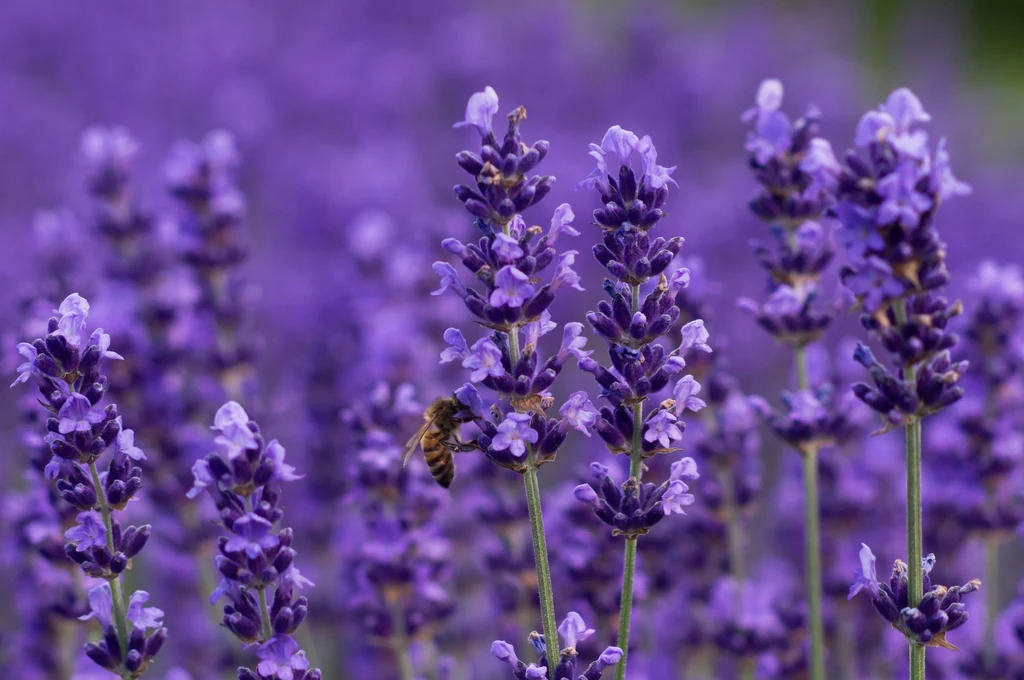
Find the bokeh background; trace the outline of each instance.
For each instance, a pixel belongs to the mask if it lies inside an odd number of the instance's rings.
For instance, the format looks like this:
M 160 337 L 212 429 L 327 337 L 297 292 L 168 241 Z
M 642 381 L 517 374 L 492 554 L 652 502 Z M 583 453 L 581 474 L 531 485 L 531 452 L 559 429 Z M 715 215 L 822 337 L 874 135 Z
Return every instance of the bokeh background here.
M 958 176 L 974 185 L 973 195 L 950 203 L 940 215 L 955 295 L 969 296 L 966 282 L 983 258 L 1018 263 L 1024 251 L 1018 228 L 1024 205 L 1024 137 L 1019 118 L 1024 99 L 1024 53 L 1018 42 L 1024 11 L 1011 2 L 653 2 L 313 0 L 297 3 L 226 1 L 48 3 L 6 0 L 0 8 L 0 310 L 6 354 L 24 321 L 22 302 L 39 268 L 37 211 L 68 208 L 89 234 L 90 203 L 78 148 L 83 129 L 96 124 L 125 126 L 142 145 L 135 173 L 140 199 L 157 214 L 172 208 L 163 183 L 163 161 L 173 144 L 221 128 L 233 132 L 243 159 L 238 182 L 247 199 L 247 234 L 252 250 L 243 274 L 251 286 L 247 331 L 262 345 L 252 410 L 293 451 L 300 468 L 335 469 L 338 486 L 324 491 L 299 483 L 289 512 L 315 581 L 312 627 L 317 659 L 331 678 L 360 677 L 350 664 L 369 654 L 359 615 L 347 607 L 354 588 L 335 564 L 364 540 L 351 518 L 345 478 L 359 450 L 327 436 L 309 415 L 314 406 L 333 414 L 370 398 L 376 382 L 413 382 L 424 399 L 450 391 L 457 379 L 436 366 L 441 330 L 464 313 L 451 297 L 429 298 L 437 280 L 430 268 L 445 236 L 471 238 L 472 225 L 450 190 L 463 177 L 452 157 L 475 140 L 450 125 L 461 118 L 468 95 L 491 84 L 501 96 L 501 112 L 524 104 L 526 138 L 551 140 L 545 171 L 559 178 L 552 195 L 529 220 L 545 225 L 555 204 L 571 202 L 576 210 L 585 291 L 560 298 L 554 318 L 579 321 L 600 297 L 600 272 L 586 253 L 595 236 L 586 227 L 593 200 L 573 188 L 591 169 L 586 147 L 614 124 L 654 137 L 661 162 L 679 166 L 664 229 L 686 237 L 685 256 L 701 258 L 693 276 L 714 314 L 707 325 L 745 391 L 773 397 L 790 381 L 790 358 L 735 307 L 738 296 L 762 296 L 766 282 L 745 244 L 764 230 L 745 205 L 754 188 L 743 149 L 746 130 L 739 120 L 763 77 L 785 82 L 787 110 L 799 114 L 810 102 L 822 108 L 822 130 L 838 150 L 850 143 L 857 119 L 896 86 L 912 86 L 933 116 L 932 135 L 947 136 Z M 778 556 L 799 543 L 799 526 L 784 522 L 793 488 L 787 486 L 786 454 L 764 439 L 765 489 L 752 552 Z M 23 460 L 14 395 L 0 394 L 4 484 L 11 491 L 22 488 Z M 603 451 L 575 439 L 549 475 L 552 492 Z M 484 635 L 465 662 L 454 678 L 498 678 Z M 1019 561 L 1008 549 L 995 602 L 1008 603 L 1016 593 Z M 972 545 L 967 538 L 943 574 L 947 583 L 972 576 Z M 455 593 L 457 625 L 486 617 L 487 601 Z M 903 532 L 897 523 L 886 528 L 892 541 L 876 548 L 883 564 L 897 555 Z M 826 569 L 848 577 L 856 565 L 856 541 Z M 72 254 L 95 271 L 101 248 L 86 238 Z M 328 547 L 303 536 L 302 523 L 327 525 L 332 538 Z M 868 439 L 865 448 L 899 458 L 899 441 Z M 9 653 L 21 624 L 14 613 L 1 620 Z M 857 328 L 845 318 L 828 337 L 832 347 Z M 165 652 L 196 678 L 221 677 Z M 831 617 L 861 617 L 868 604 L 855 601 Z M 383 678 L 393 677 L 385 655 L 368 655 Z M 456 488 L 447 513 L 470 513 Z M 883 503 L 884 487 L 872 487 L 864 507 Z M 97 319 L 117 338 L 118 315 Z M 589 383 L 571 371 L 565 390 Z M 450 632 L 440 634 L 442 650 L 454 650 Z M 84 277 L 82 291 L 102 288 Z

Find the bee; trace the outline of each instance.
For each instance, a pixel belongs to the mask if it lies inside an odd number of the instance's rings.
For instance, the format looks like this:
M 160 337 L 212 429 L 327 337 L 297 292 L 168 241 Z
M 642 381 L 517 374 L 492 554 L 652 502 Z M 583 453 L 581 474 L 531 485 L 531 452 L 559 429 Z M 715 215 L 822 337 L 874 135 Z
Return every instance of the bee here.
M 479 445 L 474 441 L 462 442 L 458 436 L 459 425 L 476 420 L 475 416 L 460 415 L 467 409 L 454 396 L 437 398 L 424 413 L 425 424 L 407 441 L 403 461 L 403 466 L 407 465 L 416 448 L 422 448 L 429 469 L 434 479 L 444 488 L 449 488 L 455 476 L 455 465 L 453 453 L 477 450 Z

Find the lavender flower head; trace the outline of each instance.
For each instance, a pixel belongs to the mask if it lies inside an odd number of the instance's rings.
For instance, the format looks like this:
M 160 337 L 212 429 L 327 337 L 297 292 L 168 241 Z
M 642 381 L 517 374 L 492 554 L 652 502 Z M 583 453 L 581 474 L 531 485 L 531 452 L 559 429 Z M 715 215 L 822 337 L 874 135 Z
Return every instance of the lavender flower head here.
M 609 646 L 591 663 L 584 669 L 580 669 L 577 646 L 595 634 L 595 630 L 587 628 L 582 617 L 576 612 L 570 612 L 558 627 L 558 633 L 562 646 L 559 651 L 557 661 L 548 655 L 545 641 L 542 635 L 535 633 L 531 635 L 530 642 L 539 657 L 537 663 L 527 664 L 518 658 L 512 645 L 504 641 L 494 641 L 491 646 L 491 654 L 511 668 L 513 680 L 543 680 L 550 677 L 554 680 L 599 680 L 607 668 L 615 666 L 621 659 L 624 653 L 617 647 Z M 555 662 L 553 674 L 549 674 L 548 665 Z
M 979 590 L 981 585 L 980 580 L 975 579 L 962 586 L 947 587 L 932 584 L 930 574 L 935 564 L 935 555 L 927 555 L 922 563 L 924 597 L 916 607 L 909 607 L 908 564 L 896 559 L 890 581 L 878 582 L 875 556 L 866 544 L 862 544 L 860 555 L 860 564 L 855 573 L 855 581 L 850 590 L 849 600 L 862 592 L 867 594 L 878 613 L 912 643 L 956 650 L 954 646 L 945 639 L 947 633 L 960 627 L 968 620 L 968 613 L 961 599 L 963 595 Z
M 75 525 L 66 530 L 65 556 L 88 576 L 108 581 L 90 591 L 91 612 L 82 618 L 96 618 L 104 632 L 100 642 L 86 644 L 86 654 L 99 666 L 128 678 L 140 678 L 167 639 L 167 629 L 160 626 L 161 610 L 140 607 L 150 596 L 142 590 L 133 594 L 126 606 L 121 582 L 122 574 L 131 567 L 133 558 L 146 546 L 151 533 L 151 526 L 122 526 L 117 516 L 142 487 L 142 471 L 136 462 L 146 457 L 134 443 L 134 431 L 124 428 L 116 404 L 101 406 L 109 381 L 102 372 L 105 362 L 122 358 L 110 349 L 110 337 L 99 328 L 87 335 L 86 327 L 90 306 L 86 299 L 75 293 L 66 297 L 48 323 L 46 336 L 17 346 L 24 361 L 12 386 L 32 382 L 38 387 L 41 405 L 49 412 L 44 440 L 53 455 L 45 470 L 46 477 L 55 481 L 60 497 L 79 511 Z M 100 473 L 99 462 L 110 451 L 105 471 Z
M 308 614 L 308 598 L 295 592 L 313 586 L 294 565 L 293 533 L 291 528 L 278 528 L 284 512 L 279 506 L 282 483 L 300 479 L 293 467 L 285 462 L 285 450 L 277 440 L 266 442 L 257 425 L 237 402 L 227 402 L 215 413 L 214 424 L 216 451 L 197 461 L 193 467 L 194 487 L 187 495 L 192 499 L 204 490 L 211 496 L 219 512 L 219 520 L 229 535 L 220 538 L 215 562 L 222 580 L 210 597 L 211 605 L 224 596 L 229 600 L 224 606 L 223 625 L 245 644 L 255 646 L 260 662 L 255 671 L 241 667 L 238 672 L 239 680 L 320 680 L 320 670 L 310 670 L 310 664 L 292 636 Z M 272 588 L 273 597 L 268 606 L 267 591 Z
M 752 153 L 748 164 L 760 186 L 749 205 L 754 214 L 769 224 L 772 242 L 753 240 L 750 247 L 768 276 L 770 296 L 763 306 L 748 298 L 740 299 L 740 307 L 754 316 L 760 326 L 781 342 L 800 348 L 818 339 L 831 321 L 831 312 L 814 309 L 814 303 L 819 295 L 819 277 L 834 257 L 835 247 L 821 219 L 837 182 L 830 173 L 838 170 L 838 164 L 827 141 L 818 136 L 818 110 L 811 106 L 803 118 L 792 121 L 780 110 L 783 93 L 782 84 L 776 80 L 765 80 L 757 92 L 757 105 L 743 114 L 742 120 L 754 123 L 754 130 L 749 133 L 746 148 Z
M 560 350 L 542 359 L 539 340 L 558 327 L 547 310 L 560 288 L 582 289 L 573 267 L 577 250 L 556 251 L 555 244 L 560 237 L 579 234 L 571 225 L 574 215 L 568 203 L 557 207 L 548 232 L 538 226 L 528 226 L 519 213 L 540 201 L 549 191 L 555 178 L 530 174 L 547 154 L 548 142 L 538 142 L 529 148 L 522 140 L 519 127 L 527 115 L 521 106 L 508 115 L 509 129 L 500 143 L 490 126 L 498 105 L 496 92 L 489 88 L 470 97 L 465 121 L 455 127 L 473 127 L 481 136 L 481 152 L 463 151 L 456 157 L 461 167 L 474 176 L 474 186 L 460 185 L 454 190 L 472 216 L 482 235 L 476 242 L 465 244 L 454 238 L 444 239 L 442 247 L 459 258 L 483 288 L 467 287 L 452 264 L 437 261 L 433 268 L 442 280 L 436 295 L 451 291 L 461 298 L 478 323 L 493 332 L 470 343 L 458 328 L 450 328 L 443 335 L 449 346 L 441 354 L 441 363 L 458 362 L 469 372 L 469 383 L 458 396 L 474 414 L 481 432 L 475 443 L 494 463 L 519 472 L 552 461 L 570 428 L 587 433 L 593 410 L 585 394 L 573 396 L 560 410 L 561 419 L 548 418 L 545 411 L 554 404 L 549 390 L 569 358 L 587 356 L 580 323 L 564 325 Z M 486 413 L 477 386 L 484 386 L 498 397 L 498 403 Z M 550 280 L 542 278 L 543 271 L 554 266 Z
M 931 119 L 912 91 L 902 88 L 892 92 L 885 103 L 863 116 L 858 126 L 854 149 L 847 152 L 839 169 L 831 167 L 825 172 L 837 182 L 835 213 L 842 225 L 841 234 L 849 260 L 840 273 L 842 281 L 864 311 L 862 325 L 877 336 L 893 357 L 896 373 L 875 358 L 869 350 L 859 347 L 855 359 L 869 370 L 874 384 L 859 383 L 854 389 L 858 397 L 883 416 L 887 426 L 897 426 L 940 410 L 962 398 L 963 390 L 956 384 L 967 367 L 966 362 L 953 361 L 949 351 L 959 339 L 948 327 L 949 320 L 963 312 L 960 303 L 951 303 L 937 293 L 950 279 L 945 263 L 946 248 L 934 226 L 936 212 L 944 200 L 969 193 L 970 187 L 953 176 L 943 139 L 931 150 L 926 133 L 915 126 Z

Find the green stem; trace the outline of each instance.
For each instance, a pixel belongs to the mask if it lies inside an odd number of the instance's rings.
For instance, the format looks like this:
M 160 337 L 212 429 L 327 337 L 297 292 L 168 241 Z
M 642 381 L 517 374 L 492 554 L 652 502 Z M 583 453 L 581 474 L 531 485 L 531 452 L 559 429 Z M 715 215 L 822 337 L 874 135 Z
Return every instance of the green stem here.
M 543 632 L 549 649 L 549 675 L 553 674 L 557 654 L 558 640 L 551 577 L 541 505 L 539 481 L 536 468 L 531 463 L 524 476 L 526 493 L 529 511 L 532 539 L 537 575 Z
M 624 653 L 616 669 L 615 680 L 624 680 L 627 664 L 632 611 L 637 549 L 637 538 L 626 538 L 621 598 L 619 628 L 617 645 Z M 642 479 L 643 471 L 642 440 L 643 406 L 639 401 L 633 405 L 633 433 L 630 454 L 630 478 Z M 632 285 L 631 311 L 634 315 L 640 310 L 640 285 Z
M 1000 543 L 998 538 L 991 536 L 986 538 L 986 579 L 985 583 L 986 601 L 986 632 L 984 638 L 986 642 L 986 653 L 991 653 L 995 647 L 994 628 L 1000 609 L 999 566 L 999 559 Z
M 818 450 L 813 446 L 801 451 L 803 458 L 804 503 L 805 515 L 805 578 L 809 611 L 808 623 L 811 646 L 811 680 L 825 680 L 825 650 L 822 608 L 822 569 L 820 549 L 820 514 L 818 494 Z M 809 385 L 806 350 L 802 345 L 795 349 L 795 359 L 798 387 L 800 391 L 807 390 Z
M 112 594 L 114 620 L 122 656 L 127 653 L 130 638 L 127 622 L 123 590 L 119 576 L 109 581 Z M 100 511 L 105 530 L 106 546 L 110 555 L 114 555 L 116 551 L 113 538 L 113 530 L 112 509 L 107 500 L 96 464 L 93 460 L 89 465 L 90 475 L 100 503 Z M 123 678 L 131 678 L 131 673 L 126 670 L 121 673 Z
M 400 598 L 396 598 L 391 608 L 394 636 L 392 647 L 397 665 L 399 670 L 400 680 L 415 680 L 416 674 L 409 652 L 408 637 L 406 633 L 405 615 Z
M 546 644 L 552 650 L 557 650 L 558 643 L 553 592 L 541 503 L 539 480 L 532 447 L 528 447 L 527 469 L 524 475 L 524 482 L 530 520 L 532 543 L 535 561 L 543 632 Z M 510 362 L 512 366 L 516 365 L 520 356 L 518 328 L 513 328 L 505 334 L 509 342 Z M 506 236 L 511 232 L 508 223 L 501 225 Z M 549 677 L 553 675 L 555 663 L 549 664 Z M 557 651 L 550 658 L 557 659 Z
M 906 514 L 908 581 L 908 606 L 914 608 L 920 603 L 923 593 L 922 561 L 923 557 L 921 491 L 922 425 L 918 417 L 914 417 L 905 429 L 906 473 Z M 923 680 L 925 676 L 925 649 L 922 645 L 910 643 L 910 680 Z M 894 305 L 894 315 L 898 323 L 903 324 L 908 320 L 906 300 Z M 904 381 L 914 385 L 916 381 L 916 367 L 911 365 L 904 368 Z
M 744 544 L 744 531 L 737 508 L 735 496 L 734 480 L 731 469 L 727 466 L 723 466 L 719 472 L 722 488 L 722 504 L 725 517 L 727 534 L 727 541 L 729 553 L 730 575 L 739 583 L 743 579 L 745 571 Z

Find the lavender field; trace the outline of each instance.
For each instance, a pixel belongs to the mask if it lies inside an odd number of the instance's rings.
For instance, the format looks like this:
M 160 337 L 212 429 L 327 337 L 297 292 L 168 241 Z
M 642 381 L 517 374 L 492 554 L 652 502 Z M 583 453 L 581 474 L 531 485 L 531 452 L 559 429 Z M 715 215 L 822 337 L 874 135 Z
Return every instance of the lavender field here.
M 26 680 L 507 680 L 1024 679 L 1024 240 L 1024 143 L 1012 70 L 984 67 L 966 3 L 882 11 L 865 3 L 480 2 L 434 1 L 62 3 L 9 0 L 0 8 L 0 360 L 12 388 L 3 393 L 0 678 Z

